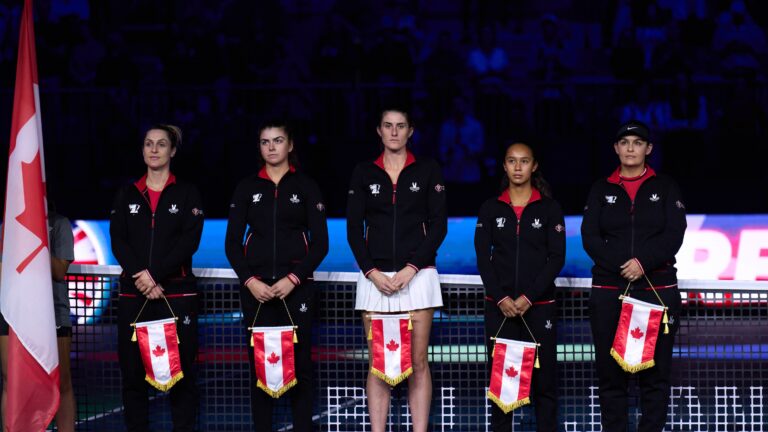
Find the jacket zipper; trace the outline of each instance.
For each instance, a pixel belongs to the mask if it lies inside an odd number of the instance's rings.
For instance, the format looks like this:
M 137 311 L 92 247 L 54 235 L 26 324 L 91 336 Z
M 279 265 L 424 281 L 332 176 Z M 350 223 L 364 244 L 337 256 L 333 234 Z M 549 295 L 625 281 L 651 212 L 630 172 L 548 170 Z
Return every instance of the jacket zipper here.
M 519 218 L 517 218 L 516 233 L 516 242 L 515 265 L 515 280 L 514 278 L 515 295 L 519 295 L 519 289 L 518 284 L 519 278 L 518 273 L 519 275 L 519 266 L 520 244 L 520 228 L 522 216 L 525 210 L 524 208 Z
M 276 233 L 277 206 L 278 190 L 279 186 L 275 185 L 274 197 L 273 204 L 273 243 L 272 247 L 273 257 L 272 280 L 276 279 L 276 259 L 277 261 L 276 252 L 276 240 L 277 242 Z
M 396 189 L 397 185 L 393 182 L 393 193 L 392 197 L 393 205 L 393 217 L 392 240 L 392 265 L 393 271 L 397 271 L 396 256 L 396 236 L 397 238 L 396 230 L 397 214 Z

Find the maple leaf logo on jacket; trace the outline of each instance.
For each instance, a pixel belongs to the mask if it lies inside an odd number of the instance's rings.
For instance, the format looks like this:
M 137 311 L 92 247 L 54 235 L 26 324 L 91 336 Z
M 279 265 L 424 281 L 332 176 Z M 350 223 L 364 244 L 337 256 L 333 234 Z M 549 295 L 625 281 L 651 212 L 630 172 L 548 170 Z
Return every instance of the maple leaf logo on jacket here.
M 158 344 L 155 349 L 151 352 L 157 357 L 161 357 L 165 354 L 166 350 L 160 346 Z
M 631 332 L 630 333 L 632 337 L 636 339 L 641 339 L 639 338 L 643 337 L 644 333 L 639 327 L 634 328 L 636 329 L 631 330 Z
M 280 357 L 281 356 L 277 356 L 275 352 L 272 352 L 270 356 L 266 359 L 269 363 L 274 365 L 275 364 L 279 361 Z
M 389 350 L 394 352 L 395 351 L 399 348 L 399 344 L 392 339 L 386 346 Z
M 509 368 L 505 370 L 506 375 L 510 377 L 510 378 L 514 378 L 518 375 L 518 371 L 513 367 L 515 366 L 510 366 Z

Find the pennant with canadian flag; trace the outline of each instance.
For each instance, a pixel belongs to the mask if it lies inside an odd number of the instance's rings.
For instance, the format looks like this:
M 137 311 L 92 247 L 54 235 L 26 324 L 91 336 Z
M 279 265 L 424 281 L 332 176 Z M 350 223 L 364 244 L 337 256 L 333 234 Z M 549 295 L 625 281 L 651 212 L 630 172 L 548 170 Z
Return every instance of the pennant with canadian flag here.
M 493 402 L 505 413 L 530 403 L 530 393 L 532 374 L 535 363 L 537 347 L 536 343 L 524 342 L 496 337 L 492 357 L 492 364 L 491 379 L 487 396 Z
M 10 141 L 6 197 L 3 229 L 2 274 L 0 281 L 0 308 L 10 327 L 8 342 L 8 364 L 7 401 L 5 409 L 4 430 L 14 432 L 44 431 L 59 406 L 59 364 L 53 304 L 45 193 L 43 146 L 33 22 L 32 0 L 25 0 L 20 26 L 19 46 Z
M 371 373 L 394 387 L 412 374 L 411 350 L 411 334 L 412 326 L 410 314 L 397 314 L 395 315 L 370 315 L 370 326 L 368 338 L 371 342 L 372 357 L 371 368 Z
M 297 384 L 294 353 L 294 326 L 278 326 L 276 327 L 252 327 L 252 344 L 254 351 L 254 360 L 257 379 L 257 386 L 274 398 L 278 398 L 291 388 Z
M 655 366 L 654 358 L 655 348 L 660 326 L 665 311 L 665 307 L 645 302 L 626 296 L 622 296 L 622 308 L 618 326 L 610 353 L 625 371 L 633 373 Z
M 174 384 L 181 380 L 184 376 L 181 366 L 175 318 L 135 323 L 135 331 L 143 364 L 146 372 L 145 380 L 151 385 L 159 390 L 166 392 L 170 390 Z

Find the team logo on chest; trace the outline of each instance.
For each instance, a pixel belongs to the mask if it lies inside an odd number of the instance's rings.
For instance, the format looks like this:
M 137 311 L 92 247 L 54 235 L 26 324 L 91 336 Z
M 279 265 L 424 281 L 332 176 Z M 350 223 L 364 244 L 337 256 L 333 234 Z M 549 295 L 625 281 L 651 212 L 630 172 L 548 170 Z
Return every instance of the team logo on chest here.
M 377 195 L 380 193 L 380 184 L 370 184 L 369 187 L 372 195 L 376 196 Z
M 650 198 L 649 198 L 651 202 L 657 202 L 661 199 L 660 198 L 657 193 L 656 195 L 655 193 L 653 194 L 652 194 Z
M 502 217 L 498 217 L 500 218 L 496 218 L 497 228 L 504 228 L 506 220 L 506 218 Z
M 605 198 L 607 203 L 610 204 L 615 204 L 616 202 L 617 196 L 610 195 L 606 195 Z
M 130 214 L 138 214 L 138 212 L 141 206 L 138 204 L 130 204 L 128 205 Z
M 545 328 L 548 330 L 551 330 L 553 327 L 551 320 L 546 320 Z
M 307 312 L 308 310 L 308 306 L 307 308 L 306 303 L 301 303 L 301 306 L 299 310 L 301 312 Z
M 412 184 L 410 188 L 409 188 L 411 192 L 417 192 L 421 189 L 420 188 L 417 183 L 418 182 L 412 182 Z
M 290 197 L 289 201 L 294 204 L 297 204 L 301 201 L 300 200 L 297 195 L 298 194 L 292 194 L 291 199 Z
M 169 213 L 172 214 L 177 214 L 179 211 L 176 204 L 171 204 L 171 206 L 169 209 Z
M 554 228 L 556 232 L 561 233 L 565 230 L 565 227 L 561 224 L 557 224 Z
M 535 217 L 533 224 L 532 222 L 532 227 L 535 229 L 540 229 L 542 226 L 541 222 L 540 224 L 540 219 L 536 218 Z
M 252 202 L 254 203 L 258 203 L 261 201 L 262 195 L 261 193 L 257 193 L 252 195 Z

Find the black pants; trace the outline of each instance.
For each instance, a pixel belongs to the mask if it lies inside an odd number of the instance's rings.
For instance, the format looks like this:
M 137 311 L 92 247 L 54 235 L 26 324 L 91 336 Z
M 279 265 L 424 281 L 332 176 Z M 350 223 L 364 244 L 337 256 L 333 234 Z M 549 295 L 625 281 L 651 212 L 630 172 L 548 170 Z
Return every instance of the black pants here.
M 596 364 L 599 383 L 599 396 L 602 428 L 603 432 L 625 432 L 628 426 L 628 381 L 630 374 L 624 371 L 610 354 L 621 311 L 621 302 L 618 297 L 623 291 L 607 289 L 593 289 L 589 300 L 590 320 L 596 355 Z M 681 306 L 680 292 L 676 287 L 657 291 L 668 309 L 670 334 L 663 334 L 663 324 L 659 333 L 654 356 L 655 366 L 637 373 L 639 381 L 640 393 L 641 419 L 638 432 L 662 432 L 666 423 L 669 400 L 671 365 L 674 337 L 679 326 L 679 317 Z M 630 292 L 633 298 L 658 305 L 658 300 L 652 291 L 640 290 Z
M 282 396 L 290 396 L 293 421 L 293 430 L 297 432 L 309 432 L 313 430 L 312 419 L 315 390 L 314 374 L 311 356 L 311 345 L 312 323 L 316 308 L 315 293 L 310 283 L 305 282 L 295 288 L 285 300 L 294 323 L 298 328 L 297 334 L 298 343 L 294 345 L 295 364 L 297 384 Z M 257 380 L 255 370 L 253 349 L 248 340 L 252 333 L 246 328 L 252 326 L 259 303 L 245 287 L 240 291 L 246 337 L 245 345 L 248 349 L 251 380 L 251 403 L 254 431 L 273 431 L 272 421 L 275 399 L 256 386 Z M 255 326 L 276 326 L 291 325 L 282 300 L 274 299 L 261 305 Z M 271 284 L 275 281 L 265 280 L 264 283 Z
M 558 375 L 556 349 L 557 337 L 556 331 L 557 307 L 556 303 L 532 306 L 524 315 L 525 320 L 540 346 L 538 352 L 539 356 L 540 368 L 533 370 L 531 389 L 531 399 L 535 409 L 537 431 L 543 432 L 557 431 L 558 423 L 558 408 L 557 404 L 558 388 Z M 490 338 L 495 335 L 503 321 L 504 317 L 499 308 L 494 302 L 486 302 L 485 315 L 485 328 L 488 358 L 488 375 L 490 376 L 492 365 L 491 355 L 494 343 Z M 499 337 L 517 340 L 532 342 L 528 331 L 520 318 L 509 318 L 499 333 Z M 512 412 L 505 414 L 496 404 L 491 403 L 491 423 L 493 432 L 509 432 L 512 428 Z
M 125 424 L 128 432 L 149 432 L 149 406 L 148 391 L 151 386 L 144 380 L 146 375 L 140 354 L 138 343 L 132 342 L 133 328 L 130 324 L 134 321 L 145 300 L 144 297 L 121 297 L 118 304 L 118 354 L 122 378 L 122 391 Z M 169 302 L 178 319 L 177 324 L 177 333 L 180 341 L 179 348 L 181 367 L 185 376 L 171 388 L 169 395 L 174 432 L 195 431 L 199 400 L 194 361 L 197 353 L 198 341 L 198 295 L 193 296 L 169 298 Z M 149 301 L 141 314 L 140 321 L 147 321 L 168 318 L 172 315 L 163 299 Z

